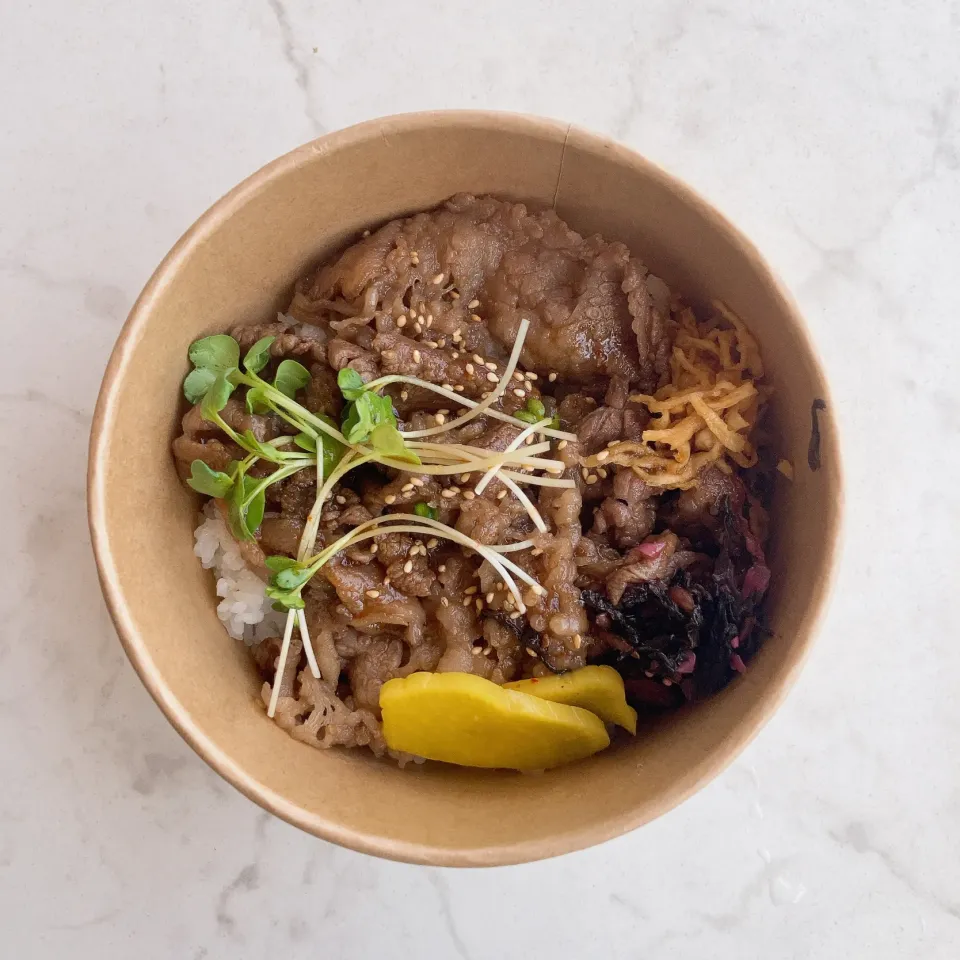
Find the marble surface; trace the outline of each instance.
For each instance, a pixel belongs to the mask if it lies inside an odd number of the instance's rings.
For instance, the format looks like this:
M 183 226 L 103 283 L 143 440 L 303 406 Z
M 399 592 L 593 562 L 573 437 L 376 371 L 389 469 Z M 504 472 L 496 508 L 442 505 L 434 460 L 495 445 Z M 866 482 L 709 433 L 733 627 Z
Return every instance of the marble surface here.
M 115 958 L 415 957 L 488 958 L 954 958 L 960 941 L 959 648 L 950 590 L 957 590 L 960 373 L 960 4 L 944 2 L 722 2 L 354 3 L 289 0 L 76 2 L 36 0 L 0 12 L 0 252 L 3 563 L 7 570 L 0 641 L 0 927 L 5 957 Z M 845 553 L 834 601 L 808 668 L 780 713 L 732 768 L 683 807 L 629 837 L 554 862 L 482 872 L 425 869 L 377 861 L 317 841 L 270 817 L 226 786 L 185 746 L 156 709 L 121 653 L 99 596 L 86 532 L 84 482 L 87 435 L 101 372 L 125 314 L 154 266 L 193 218 L 250 171 L 307 139 L 362 119 L 400 111 L 456 106 L 512 109 L 567 119 L 619 138 L 684 177 L 736 220 L 769 256 L 799 299 L 829 371 L 845 443 L 849 493 Z

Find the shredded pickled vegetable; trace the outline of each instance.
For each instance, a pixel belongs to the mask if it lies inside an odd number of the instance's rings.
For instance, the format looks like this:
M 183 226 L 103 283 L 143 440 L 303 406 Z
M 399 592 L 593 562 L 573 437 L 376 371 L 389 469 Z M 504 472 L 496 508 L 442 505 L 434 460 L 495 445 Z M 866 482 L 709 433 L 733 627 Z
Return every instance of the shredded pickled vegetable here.
M 720 301 L 714 301 L 715 317 L 699 324 L 691 309 L 683 310 L 670 362 L 671 380 L 652 395 L 636 394 L 630 400 L 644 405 L 653 416 L 640 441 L 619 441 L 594 455 L 580 460 L 585 467 L 614 464 L 628 466 L 650 486 L 660 489 L 688 489 L 696 486 L 699 473 L 713 463 L 725 472 L 731 471 L 731 462 L 739 467 L 752 467 L 758 460 L 750 435 L 768 391 L 758 384 L 764 374 L 758 344 L 741 319 Z

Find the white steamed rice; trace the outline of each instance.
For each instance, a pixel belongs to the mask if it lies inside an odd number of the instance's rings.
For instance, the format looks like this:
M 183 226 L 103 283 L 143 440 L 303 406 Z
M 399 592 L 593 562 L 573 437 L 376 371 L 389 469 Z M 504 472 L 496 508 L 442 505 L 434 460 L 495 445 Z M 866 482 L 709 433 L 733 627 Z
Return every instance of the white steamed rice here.
M 236 543 L 212 502 L 206 504 L 195 532 L 194 552 L 205 569 L 213 569 L 216 577 L 216 591 L 221 600 L 217 607 L 218 616 L 231 636 L 252 647 L 267 637 L 282 635 L 285 615 L 274 610 L 265 595 L 265 583 L 248 569 Z

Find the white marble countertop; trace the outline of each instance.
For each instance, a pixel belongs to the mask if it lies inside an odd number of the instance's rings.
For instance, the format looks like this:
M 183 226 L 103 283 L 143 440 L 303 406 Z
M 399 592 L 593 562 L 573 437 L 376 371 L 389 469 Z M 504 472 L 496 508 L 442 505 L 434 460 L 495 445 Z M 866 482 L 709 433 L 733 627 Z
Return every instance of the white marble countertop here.
M 934 2 L 678 3 L 674 0 L 594 3 L 357 3 L 266 0 L 93 3 L 35 0 L 0 13 L 0 296 L 3 336 L 1 393 L 6 627 L 0 638 L 0 952 L 9 957 L 139 958 L 583 958 L 956 958 L 960 941 L 959 648 L 950 591 L 958 586 L 960 430 L 960 3 Z M 378 114 L 459 105 L 554 115 L 618 137 L 685 178 L 737 221 L 768 255 L 800 300 L 831 377 L 847 455 L 847 547 L 832 609 L 802 680 L 776 718 L 731 769 L 681 808 L 622 840 L 551 862 L 483 872 L 428 869 L 383 862 L 326 845 L 270 817 L 219 780 L 182 742 L 151 701 L 120 650 L 100 599 L 89 547 L 83 499 L 87 433 L 103 365 L 126 313 L 148 275 L 183 229 L 218 196 L 266 161 L 319 134 Z

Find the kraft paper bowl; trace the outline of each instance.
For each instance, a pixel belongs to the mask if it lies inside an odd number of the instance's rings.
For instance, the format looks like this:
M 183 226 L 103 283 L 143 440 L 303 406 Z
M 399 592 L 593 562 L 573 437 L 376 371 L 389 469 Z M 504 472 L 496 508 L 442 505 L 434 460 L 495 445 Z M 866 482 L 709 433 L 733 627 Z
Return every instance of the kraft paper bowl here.
M 267 165 L 221 199 L 192 226 L 155 271 L 127 319 L 105 373 L 92 431 L 88 489 L 90 524 L 102 587 L 122 643 L 144 683 L 172 724 L 203 759 L 245 795 L 276 815 L 323 839 L 383 857 L 439 865 L 497 865 L 555 856 L 623 834 L 666 812 L 715 777 L 746 745 L 782 702 L 811 644 L 834 566 L 841 496 L 838 450 L 826 384 L 797 308 L 752 244 L 703 199 L 667 173 L 624 147 L 558 122 L 498 113 L 452 112 L 407 115 L 373 121 L 318 139 Z M 260 682 L 243 647 L 229 638 L 216 617 L 213 579 L 192 556 L 198 500 L 179 482 L 169 447 L 183 412 L 181 389 L 190 341 L 236 324 L 272 318 L 286 304 L 296 277 L 367 228 L 438 204 L 459 191 L 487 193 L 554 208 L 577 230 L 623 241 L 658 275 L 697 302 L 721 297 L 750 324 L 762 346 L 770 380 L 781 454 L 795 464 L 795 482 L 781 484 L 773 507 L 772 584 L 767 611 L 773 634 L 743 677 L 709 701 L 644 724 L 636 740 L 540 777 L 430 765 L 402 770 L 358 751 L 318 750 L 295 741 L 267 719 L 258 697 Z M 812 404 L 817 398 L 828 404 L 820 419 L 820 470 L 808 467 Z

